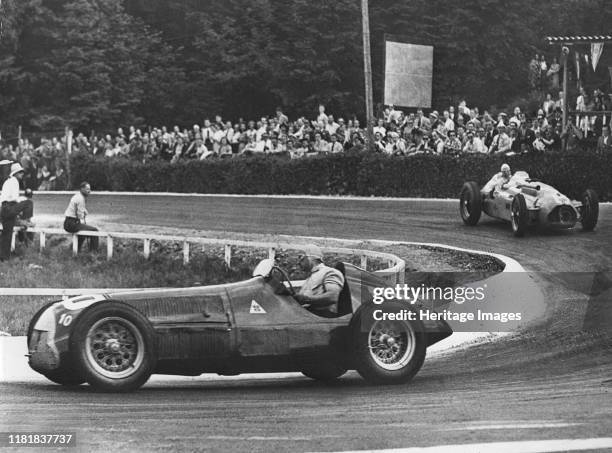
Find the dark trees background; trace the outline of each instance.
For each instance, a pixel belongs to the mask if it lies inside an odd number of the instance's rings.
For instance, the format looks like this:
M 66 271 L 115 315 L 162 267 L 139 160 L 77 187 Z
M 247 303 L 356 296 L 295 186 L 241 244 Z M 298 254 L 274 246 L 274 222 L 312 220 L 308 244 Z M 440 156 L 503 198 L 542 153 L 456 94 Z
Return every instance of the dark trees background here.
M 25 130 L 44 131 L 60 129 L 67 125 L 83 132 L 108 130 L 127 125 L 190 125 L 217 114 L 234 119 L 249 119 L 271 114 L 278 105 L 291 115 L 304 114 L 312 118 L 320 101 L 336 114 L 363 116 L 363 89 L 360 1 L 354 0 L 52 0 L 2 0 L 2 35 L 0 41 L 0 128 L 23 126 Z M 375 104 L 381 101 L 384 34 L 400 35 L 416 43 L 434 44 L 434 106 L 441 108 L 465 98 L 469 104 L 486 108 L 504 105 L 527 92 L 527 66 L 534 52 L 545 53 L 549 61 L 560 49 L 549 47 L 542 38 L 550 34 L 596 34 L 612 32 L 612 8 L 607 7 L 607 0 L 532 0 L 458 2 L 450 0 L 370 0 Z

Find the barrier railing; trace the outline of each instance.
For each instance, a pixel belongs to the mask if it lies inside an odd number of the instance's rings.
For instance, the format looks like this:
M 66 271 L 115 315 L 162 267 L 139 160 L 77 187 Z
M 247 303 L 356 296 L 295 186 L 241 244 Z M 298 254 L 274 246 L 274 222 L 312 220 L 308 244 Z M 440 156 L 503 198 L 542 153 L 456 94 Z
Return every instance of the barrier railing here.
M 78 253 L 78 237 L 100 237 L 106 239 L 106 253 L 107 259 L 112 259 L 114 251 L 114 239 L 129 239 L 143 241 L 143 255 L 148 259 L 151 254 L 151 241 L 168 242 L 182 242 L 183 264 L 189 264 L 192 244 L 203 246 L 224 246 L 224 261 L 227 266 L 231 267 L 232 252 L 235 247 L 247 247 L 263 249 L 268 251 L 268 258 L 275 259 L 277 249 L 303 250 L 309 243 L 271 242 L 236 240 L 170 235 L 148 234 L 116 232 L 86 231 L 75 233 L 69 233 L 62 229 L 42 228 L 29 228 L 27 232 L 39 235 L 39 251 L 46 249 L 47 237 L 51 235 L 72 236 L 72 251 L 75 257 Z M 388 268 L 373 271 L 389 284 L 404 283 L 404 275 L 406 264 L 404 260 L 390 253 L 346 247 L 321 247 L 323 252 L 343 254 L 360 256 L 360 268 L 367 269 L 369 259 L 373 258 L 385 261 Z M 21 296 L 67 296 L 97 293 L 122 291 L 126 288 L 102 288 L 98 289 L 86 288 L 63 289 L 51 288 L 0 288 L 0 295 Z M 12 249 L 15 247 L 16 231 L 13 236 Z M 128 289 L 138 291 L 137 287 Z

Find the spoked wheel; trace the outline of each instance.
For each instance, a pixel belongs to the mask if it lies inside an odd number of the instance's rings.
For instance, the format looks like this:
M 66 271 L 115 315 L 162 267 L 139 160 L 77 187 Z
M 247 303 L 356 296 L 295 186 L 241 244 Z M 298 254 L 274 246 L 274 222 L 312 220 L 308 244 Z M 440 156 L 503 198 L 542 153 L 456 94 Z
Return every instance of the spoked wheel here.
M 155 368 L 156 356 L 153 330 L 148 321 L 141 313 L 126 304 L 114 302 L 106 302 L 92 307 L 79 318 L 71 339 L 71 345 L 77 366 L 89 384 L 97 390 L 122 392 L 135 390 L 146 382 Z
M 582 206 L 581 219 L 582 227 L 584 231 L 592 231 L 595 227 L 597 223 L 598 219 L 599 210 L 598 197 L 596 192 L 591 189 L 587 189 L 583 195 L 582 202 Z
M 367 380 L 373 383 L 386 384 L 400 384 L 408 382 L 421 369 L 426 353 L 426 336 L 423 324 L 419 320 L 409 321 L 400 321 L 378 320 L 374 319 L 372 307 L 362 307 L 356 312 L 351 323 L 353 335 L 354 358 L 357 371 Z M 399 311 L 406 306 L 402 304 L 387 303 L 385 311 Z
M 119 379 L 128 377 L 136 373 L 143 363 L 145 349 L 143 336 L 133 323 L 121 317 L 108 317 L 99 320 L 91 326 L 87 334 L 85 347 L 88 361 L 93 368 L 101 375 L 113 379 Z
M 400 369 L 408 363 L 415 353 L 416 341 L 415 331 L 406 323 L 391 321 L 377 321 L 371 328 L 369 334 L 369 348 L 371 357 L 378 366 L 385 370 L 392 371 Z
M 528 212 L 525 199 L 522 194 L 517 194 L 514 198 L 512 202 L 511 211 L 511 218 L 512 228 L 514 236 L 519 237 L 524 235 L 528 225 Z
M 463 186 L 460 195 L 460 214 L 464 223 L 471 226 L 476 225 L 480 218 L 482 209 L 482 199 L 478 185 L 476 182 L 470 181 L 472 182 L 466 182 Z

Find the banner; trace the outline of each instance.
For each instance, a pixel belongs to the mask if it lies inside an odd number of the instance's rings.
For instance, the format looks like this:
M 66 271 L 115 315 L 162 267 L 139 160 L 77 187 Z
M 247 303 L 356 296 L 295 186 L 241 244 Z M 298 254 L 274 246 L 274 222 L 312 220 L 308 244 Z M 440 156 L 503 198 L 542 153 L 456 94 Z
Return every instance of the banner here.
M 430 108 L 432 97 L 433 51 L 433 47 L 386 40 L 385 45 L 384 101 L 385 105 L 394 105 L 406 107 L 413 107 Z
M 604 43 L 599 42 L 601 43 L 591 43 L 591 60 L 594 73 L 595 71 L 600 58 L 603 51 Z

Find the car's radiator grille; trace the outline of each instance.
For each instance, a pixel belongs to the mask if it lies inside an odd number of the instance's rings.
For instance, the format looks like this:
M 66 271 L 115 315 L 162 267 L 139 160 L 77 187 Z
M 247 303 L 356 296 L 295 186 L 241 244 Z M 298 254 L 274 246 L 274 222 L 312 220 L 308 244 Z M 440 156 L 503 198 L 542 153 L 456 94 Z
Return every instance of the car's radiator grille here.
M 572 225 L 576 222 L 577 216 L 575 210 L 571 206 L 565 205 L 561 205 L 563 206 L 558 206 L 551 211 L 548 216 L 549 222 L 554 223 Z

